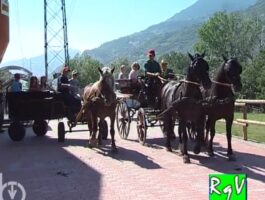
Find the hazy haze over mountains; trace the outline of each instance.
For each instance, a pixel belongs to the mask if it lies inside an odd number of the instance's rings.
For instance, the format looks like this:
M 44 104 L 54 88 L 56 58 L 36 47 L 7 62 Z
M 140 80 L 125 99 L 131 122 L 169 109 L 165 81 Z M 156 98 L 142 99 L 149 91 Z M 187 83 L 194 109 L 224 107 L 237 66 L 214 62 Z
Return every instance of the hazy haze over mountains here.
M 167 20 L 158 24 L 152 26 L 140 32 L 105 43 L 99 47 L 91 50 L 84 51 L 84 53 L 100 61 L 105 64 L 109 64 L 119 57 L 127 57 L 130 61 L 136 60 L 141 62 L 146 59 L 145 54 L 148 48 L 155 48 L 160 55 L 173 51 L 178 51 L 185 52 L 192 49 L 193 46 L 197 39 L 197 31 L 201 24 L 216 12 L 221 11 L 231 12 L 235 11 L 244 10 L 253 5 L 258 1 L 256 0 L 199 0 L 189 7 L 176 14 Z

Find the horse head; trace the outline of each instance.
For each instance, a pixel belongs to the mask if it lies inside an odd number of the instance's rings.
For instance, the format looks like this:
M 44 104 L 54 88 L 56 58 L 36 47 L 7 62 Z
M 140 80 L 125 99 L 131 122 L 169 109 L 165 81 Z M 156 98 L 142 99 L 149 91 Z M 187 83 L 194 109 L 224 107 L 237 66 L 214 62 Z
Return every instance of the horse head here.
M 236 92 L 240 91 L 242 88 L 241 78 L 240 75 L 242 72 L 242 67 L 238 61 L 237 58 L 233 58 L 227 59 L 224 55 L 222 56 L 224 61 L 223 65 L 223 69 L 225 74 L 226 81 L 231 84 Z
M 108 67 L 104 67 L 101 69 L 102 68 L 98 68 L 98 69 L 100 73 L 100 80 L 101 90 L 101 94 L 105 102 L 108 106 L 116 102 L 116 95 L 114 91 L 114 78 L 113 73 L 115 69 L 115 67 L 111 69 Z
M 201 54 L 201 55 L 197 53 L 193 57 L 189 52 L 188 54 L 191 60 L 191 63 L 188 69 L 188 71 L 187 78 L 193 81 L 200 83 L 202 83 L 203 88 L 205 89 L 209 89 L 211 86 L 211 81 L 209 77 L 209 66 L 206 60 L 204 60 L 205 53 Z

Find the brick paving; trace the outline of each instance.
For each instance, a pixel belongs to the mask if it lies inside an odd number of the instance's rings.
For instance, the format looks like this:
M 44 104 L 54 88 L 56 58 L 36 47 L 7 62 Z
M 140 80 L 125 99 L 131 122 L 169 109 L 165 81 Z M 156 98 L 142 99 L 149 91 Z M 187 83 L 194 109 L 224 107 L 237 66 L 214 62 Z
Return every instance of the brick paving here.
M 191 153 L 191 164 L 184 164 L 177 148 L 177 140 L 173 142 L 174 152 L 170 153 L 165 150 L 164 145 L 165 141 L 159 128 L 152 128 L 148 129 L 147 145 L 143 146 L 138 143 L 136 135 L 135 123 L 132 124 L 128 140 L 121 140 L 117 132 L 116 139 L 118 154 L 113 155 L 110 150 L 110 140 L 104 141 L 101 148 L 89 149 L 87 145 L 88 131 L 78 131 L 87 127 L 84 125 L 76 127 L 72 133 L 67 133 L 65 144 L 57 143 L 57 121 L 51 121 L 49 131 L 45 137 L 36 137 L 29 128 L 26 136 L 22 142 L 12 142 L 6 134 L 0 134 L 0 171 L 3 175 L 3 183 L 10 181 L 17 181 L 25 187 L 27 194 L 27 199 L 38 200 L 70 200 L 74 199 L 97 200 L 144 200 L 148 199 L 167 200 L 208 200 L 208 190 L 209 181 L 207 176 L 211 173 L 246 173 L 248 177 L 248 200 L 255 200 L 265 199 L 265 146 L 233 138 L 233 147 L 238 161 L 232 162 L 227 161 L 225 156 L 226 150 L 226 138 L 222 135 L 216 135 L 214 147 L 217 155 L 213 158 L 209 158 L 204 152 L 198 155 Z

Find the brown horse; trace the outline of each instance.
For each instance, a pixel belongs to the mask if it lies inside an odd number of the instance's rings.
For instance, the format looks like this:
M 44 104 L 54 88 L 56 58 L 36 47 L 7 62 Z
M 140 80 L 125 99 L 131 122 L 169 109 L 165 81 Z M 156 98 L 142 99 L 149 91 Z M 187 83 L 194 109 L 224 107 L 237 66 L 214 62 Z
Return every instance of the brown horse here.
M 97 138 L 98 124 L 98 118 L 102 122 L 106 117 L 110 117 L 110 130 L 112 146 L 112 152 L 118 152 L 116 147 L 114 138 L 115 132 L 114 128 L 115 118 L 115 111 L 117 102 L 116 99 L 116 95 L 114 91 L 114 79 L 113 74 L 114 70 L 107 67 L 101 68 L 103 69 L 98 68 L 100 75 L 100 79 L 96 82 L 85 87 L 83 97 L 84 103 L 77 117 L 76 121 L 80 120 L 81 116 L 85 116 L 88 122 L 89 132 L 90 130 L 90 135 L 89 146 L 92 147 L 98 144 L 101 145 L 101 136 L 99 131 Z
M 217 73 L 212 83 L 213 83 L 211 89 L 204 95 L 209 97 L 206 100 L 210 101 L 210 105 L 212 105 L 205 109 L 206 114 L 208 117 L 206 124 L 206 140 L 208 137 L 208 133 L 210 130 L 210 139 L 208 145 L 208 152 L 210 156 L 214 156 L 213 147 L 213 139 L 215 135 L 215 124 L 218 119 L 224 118 L 226 122 L 226 134 L 228 146 L 227 153 L 229 160 L 236 160 L 233 154 L 231 141 L 232 137 L 231 130 L 234 117 L 234 107 L 235 97 L 232 88 L 236 91 L 241 91 L 242 85 L 240 75 L 242 71 L 242 67 L 236 58 L 232 58 L 228 59 L 224 56 L 223 57 L 224 61 Z

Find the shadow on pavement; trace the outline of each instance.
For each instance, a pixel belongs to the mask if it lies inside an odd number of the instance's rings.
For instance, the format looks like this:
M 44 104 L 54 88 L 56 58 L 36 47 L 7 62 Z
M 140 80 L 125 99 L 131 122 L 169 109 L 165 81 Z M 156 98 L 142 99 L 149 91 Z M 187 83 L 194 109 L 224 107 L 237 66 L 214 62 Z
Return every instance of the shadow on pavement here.
M 74 141 L 69 140 L 64 144 L 59 144 L 55 138 L 43 137 L 29 136 L 20 142 L 14 142 L 9 139 L 7 134 L 5 134 L 0 136 L 0 173 L 2 173 L 3 179 L 3 184 L 9 181 L 16 181 L 23 185 L 25 188 L 27 195 L 26 199 L 48 199 L 57 200 L 87 199 L 96 200 L 100 199 L 101 181 L 101 174 L 86 163 L 82 161 L 80 157 L 76 157 L 64 148 L 64 147 L 73 143 L 81 146 L 85 144 L 86 140 L 80 140 Z M 7 188 L 3 193 L 3 196 L 10 200 Z M 22 194 L 18 192 L 15 199 L 22 199 L 18 196 Z
M 236 157 L 236 161 L 229 161 L 228 162 L 226 153 L 227 149 L 219 145 L 217 144 L 219 143 L 214 143 L 214 147 L 215 155 L 214 157 L 211 157 L 199 155 L 191 155 L 191 158 L 199 161 L 201 165 L 214 170 L 221 173 L 246 173 L 249 178 L 257 180 L 262 182 L 265 183 L 265 156 L 257 155 L 253 153 L 249 152 L 249 153 L 237 151 L 233 150 Z

